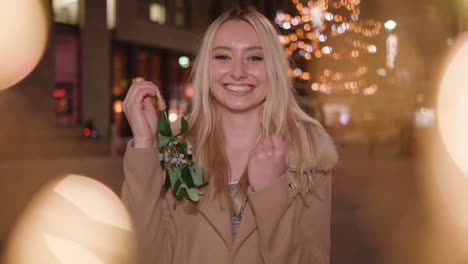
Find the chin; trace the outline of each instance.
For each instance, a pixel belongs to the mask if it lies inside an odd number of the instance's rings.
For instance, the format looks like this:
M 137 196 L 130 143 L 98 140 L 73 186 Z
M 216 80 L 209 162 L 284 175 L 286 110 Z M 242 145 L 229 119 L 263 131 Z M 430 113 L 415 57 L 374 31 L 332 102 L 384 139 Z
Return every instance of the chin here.
M 226 110 L 230 112 L 237 113 L 242 113 L 259 110 L 262 104 L 262 102 L 255 104 L 235 104 L 237 105 L 229 104 L 221 104 L 220 106 Z

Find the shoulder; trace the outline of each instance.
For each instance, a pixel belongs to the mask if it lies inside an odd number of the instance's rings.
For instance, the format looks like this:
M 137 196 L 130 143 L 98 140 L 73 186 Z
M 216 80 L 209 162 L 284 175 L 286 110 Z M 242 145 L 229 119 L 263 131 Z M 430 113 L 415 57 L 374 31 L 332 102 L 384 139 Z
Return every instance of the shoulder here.
M 330 171 L 335 167 L 339 159 L 335 144 L 332 138 L 318 121 L 311 119 L 300 122 L 297 127 L 298 137 L 295 141 L 296 145 L 300 144 L 300 147 L 292 148 L 289 154 L 291 157 L 290 164 L 290 168 L 294 170 L 305 170 Z
M 314 120 L 307 120 L 298 125 L 298 135 L 294 143 L 297 147 L 300 143 L 300 147 L 291 148 L 288 152 L 289 162 L 288 175 L 290 186 L 296 186 L 293 192 L 302 194 L 303 196 L 310 192 L 315 197 L 324 202 L 330 194 L 331 174 L 339 159 L 335 144 L 332 138 L 318 121 Z

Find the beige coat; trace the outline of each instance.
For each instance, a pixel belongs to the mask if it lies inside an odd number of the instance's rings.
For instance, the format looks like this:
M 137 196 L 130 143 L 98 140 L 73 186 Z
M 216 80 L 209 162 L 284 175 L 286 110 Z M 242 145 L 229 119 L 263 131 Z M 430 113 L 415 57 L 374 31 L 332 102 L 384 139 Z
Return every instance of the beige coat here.
M 163 197 L 159 195 L 163 180 L 163 172 L 159 164 L 159 153 L 157 147 L 149 149 L 135 149 L 129 143 L 124 159 L 125 180 L 122 191 L 122 198 L 133 218 L 139 245 L 140 263 L 147 264 L 165 263 L 186 264 L 234 263 L 238 264 L 265 263 L 273 264 L 310 263 L 324 264 L 329 263 L 330 247 L 331 181 L 331 169 L 338 160 L 333 143 L 324 131 L 319 131 L 314 142 L 321 142 L 314 157 L 312 169 L 300 179 L 292 169 L 265 188 L 256 192 L 249 190 L 247 202 L 236 237 L 232 242 L 230 211 L 219 207 L 218 203 L 212 199 L 214 192 L 209 186 L 197 212 L 190 211 L 183 203 L 174 208 L 174 197 L 169 190 Z M 313 181 L 314 190 L 299 185 Z

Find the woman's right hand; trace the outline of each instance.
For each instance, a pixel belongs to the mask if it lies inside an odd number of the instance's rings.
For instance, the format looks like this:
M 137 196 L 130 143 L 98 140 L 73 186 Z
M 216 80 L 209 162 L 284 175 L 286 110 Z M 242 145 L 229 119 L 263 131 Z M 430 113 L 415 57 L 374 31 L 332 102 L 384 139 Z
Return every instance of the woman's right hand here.
M 122 107 L 133 133 L 134 143 L 133 147 L 138 148 L 147 148 L 152 147 L 155 142 L 155 136 L 157 132 L 157 116 L 156 111 L 152 104 L 150 96 L 156 96 L 156 85 L 149 81 L 142 81 L 138 82 L 133 82 L 123 102 Z

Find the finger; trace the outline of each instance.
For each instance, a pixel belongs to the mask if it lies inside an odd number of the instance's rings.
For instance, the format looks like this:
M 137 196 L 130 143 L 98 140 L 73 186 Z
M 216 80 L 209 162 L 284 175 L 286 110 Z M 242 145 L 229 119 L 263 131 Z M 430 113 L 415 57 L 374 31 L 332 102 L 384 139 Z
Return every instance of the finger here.
M 143 100 L 143 105 L 145 109 L 153 109 L 154 107 L 152 103 L 151 98 L 147 96 L 147 98 L 146 96 Z
M 263 146 L 266 148 L 272 148 L 274 147 L 271 137 L 266 137 L 263 141 Z
M 131 97 L 135 96 L 133 95 L 138 92 L 138 90 L 145 88 L 148 88 L 154 90 L 156 93 L 157 86 L 153 83 L 149 81 L 141 81 L 137 82 L 133 82 L 128 91 L 127 96 Z
M 271 138 L 271 140 L 275 150 L 278 151 L 284 152 L 285 150 L 285 148 L 282 140 L 280 136 L 278 135 L 273 135 Z
M 147 88 L 143 89 L 140 89 L 133 94 L 135 95 L 126 98 L 124 101 L 123 107 L 124 111 L 128 111 L 129 109 L 134 108 L 136 107 L 140 109 L 144 107 L 144 103 L 143 100 L 149 96 L 154 96 L 155 94 L 154 90 Z
M 156 94 L 156 92 L 152 89 L 148 88 L 145 88 L 141 89 L 136 93 L 134 98 L 137 104 L 142 103 L 145 98 L 151 99 L 147 97 L 150 96 L 155 96 Z

